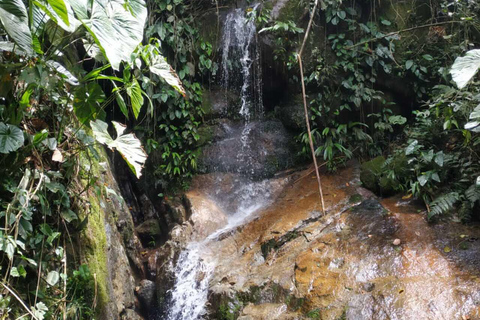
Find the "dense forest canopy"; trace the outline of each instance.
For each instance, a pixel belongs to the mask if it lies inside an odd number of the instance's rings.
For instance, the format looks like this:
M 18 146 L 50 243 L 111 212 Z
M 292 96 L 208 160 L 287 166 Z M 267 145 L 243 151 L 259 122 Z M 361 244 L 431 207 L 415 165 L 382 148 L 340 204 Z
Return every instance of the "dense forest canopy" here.
M 104 146 L 121 155 L 135 178 L 143 178 L 160 200 L 188 188 L 191 177 L 204 169 L 199 164 L 201 149 L 212 137 L 201 125 L 212 118 L 205 92 L 220 84 L 220 9 L 235 6 L 235 1 L 155 0 L 1 0 L 0 5 L 0 237 L 1 274 L 0 319 L 14 319 L 24 316 L 36 319 L 93 319 L 98 308 L 96 279 L 75 249 L 89 221 L 89 196 L 100 196 L 111 192 L 108 186 L 100 183 L 96 172 Z M 297 55 L 311 17 L 314 26 L 305 46 L 304 71 L 310 121 L 316 156 L 332 175 L 352 158 L 363 162 L 362 183 L 383 197 L 397 193 L 419 199 L 426 205 L 429 220 L 441 219 L 449 214 L 465 223 L 480 218 L 480 84 L 477 72 L 480 67 L 480 2 L 467 0 L 406 1 L 404 6 L 389 6 L 380 1 L 358 1 L 322 0 L 314 13 L 315 1 L 290 1 L 288 14 L 277 15 L 278 1 L 248 2 L 247 17 L 255 22 L 262 45 L 265 81 L 263 98 L 267 117 L 288 117 L 297 142 L 293 150 L 296 165 L 311 161 L 308 137 L 303 119 L 281 105 L 300 96 L 301 82 Z

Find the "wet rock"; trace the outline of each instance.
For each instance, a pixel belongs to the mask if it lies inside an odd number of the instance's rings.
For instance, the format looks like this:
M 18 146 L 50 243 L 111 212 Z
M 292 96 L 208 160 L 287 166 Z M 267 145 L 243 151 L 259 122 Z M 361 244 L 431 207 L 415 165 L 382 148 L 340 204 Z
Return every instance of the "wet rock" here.
M 127 309 L 122 313 L 121 318 L 121 320 L 143 320 L 145 319 L 138 314 L 138 313 L 131 309 Z
M 175 223 L 182 224 L 188 220 L 190 215 L 190 205 L 185 197 L 172 197 L 165 200 L 171 220 Z
M 217 205 L 217 204 L 208 197 L 199 192 L 192 191 L 186 194 L 186 196 L 191 204 L 192 214 L 190 220 L 193 226 L 193 237 L 196 239 L 202 239 L 206 237 L 210 234 L 219 229 L 227 224 L 227 218 L 225 214 Z
M 156 286 L 154 282 L 146 279 L 145 279 L 140 282 L 138 287 L 136 287 L 135 291 L 138 298 L 142 306 L 143 310 L 148 310 L 152 308 L 155 301 L 156 290 Z
M 261 320 L 272 319 L 270 320 L 286 319 L 285 315 L 288 309 L 286 304 L 263 304 L 259 305 L 249 304 L 243 309 L 243 313 L 240 318 L 256 320 Z
M 275 113 L 278 118 L 283 124 L 287 128 L 299 132 L 303 131 L 306 127 L 305 118 L 304 112 L 303 99 L 301 95 L 296 95 L 288 100 L 280 106 L 275 109 Z
M 203 96 L 202 105 L 203 109 L 205 113 L 204 117 L 208 119 L 219 118 L 224 118 L 238 114 L 238 110 L 240 109 L 240 100 L 238 94 L 233 93 L 233 92 L 218 88 L 209 91 L 205 91 Z
M 144 215 L 144 219 L 146 220 L 153 219 L 158 219 L 158 216 L 153 204 L 148 197 L 144 194 L 140 197 L 141 208 L 142 206 L 142 211 Z
M 162 234 L 160 226 L 158 220 L 154 219 L 150 219 L 150 220 L 145 221 L 135 228 L 135 230 L 139 236 L 143 241 L 149 241 L 153 239 L 158 239 Z
M 375 284 L 370 282 L 366 282 L 368 283 L 363 283 L 362 285 L 362 289 L 366 292 L 372 292 L 374 290 L 375 286 Z
M 266 177 L 271 177 L 277 172 L 285 169 L 292 165 L 293 161 L 292 155 L 293 139 L 291 135 L 285 129 L 281 121 L 273 121 L 255 122 L 251 122 L 246 125 L 242 122 L 234 123 L 228 128 L 228 133 L 225 138 L 204 147 L 199 158 L 199 168 L 203 173 L 216 172 L 224 172 L 248 174 L 257 178 Z
M 198 134 L 200 138 L 196 143 L 197 146 L 201 147 L 209 143 L 214 143 L 219 141 L 223 139 L 227 136 L 231 129 L 230 129 L 232 125 L 232 121 L 228 119 L 220 118 L 222 119 L 216 119 L 208 122 L 208 124 L 205 124 L 198 129 Z

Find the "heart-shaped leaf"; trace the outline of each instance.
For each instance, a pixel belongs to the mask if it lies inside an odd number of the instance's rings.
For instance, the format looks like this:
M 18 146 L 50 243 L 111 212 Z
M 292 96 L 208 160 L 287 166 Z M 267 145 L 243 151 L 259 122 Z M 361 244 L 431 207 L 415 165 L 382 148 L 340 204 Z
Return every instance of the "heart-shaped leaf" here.
M 17 150 L 24 145 L 24 136 L 22 130 L 15 126 L 9 124 L 5 124 L 0 122 L 0 153 L 6 154 Z

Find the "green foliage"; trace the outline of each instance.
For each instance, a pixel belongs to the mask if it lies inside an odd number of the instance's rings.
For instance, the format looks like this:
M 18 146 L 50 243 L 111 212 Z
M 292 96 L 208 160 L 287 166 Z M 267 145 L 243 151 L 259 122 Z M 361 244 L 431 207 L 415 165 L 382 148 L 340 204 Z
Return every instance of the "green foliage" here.
M 186 186 L 197 167 L 197 142 L 199 138 L 198 129 L 202 121 L 203 112 L 202 107 L 202 94 L 203 88 L 200 82 L 205 78 L 215 77 L 219 66 L 214 61 L 214 52 L 211 44 L 203 40 L 199 34 L 195 12 L 201 8 L 201 4 L 182 0 L 175 1 L 165 0 L 154 0 L 155 10 L 151 13 L 153 22 L 148 27 L 146 33 L 148 37 L 154 36 L 159 38 L 162 42 L 162 49 L 172 63 L 172 67 L 177 70 L 178 78 L 182 81 L 187 99 L 185 99 L 174 90 L 167 87 L 156 88 L 146 85 L 146 90 L 152 98 L 153 103 L 160 106 L 160 110 L 152 115 L 149 128 L 145 132 L 147 153 L 152 154 L 155 161 L 158 165 L 155 172 L 157 179 L 163 186 L 178 187 Z
M 463 129 L 469 119 L 472 112 L 479 102 L 479 87 L 474 87 L 469 91 L 459 90 L 453 87 L 442 85 L 437 85 L 432 92 L 432 97 L 428 102 L 424 110 L 415 112 L 416 116 L 415 122 L 406 131 L 407 136 L 410 140 L 398 154 L 394 155 L 391 159 L 398 158 L 402 154 L 407 155 L 409 170 L 395 177 L 399 185 L 405 190 L 409 190 L 413 196 L 421 199 L 427 204 L 430 218 L 456 211 L 459 217 L 464 220 L 471 218 L 479 203 L 479 195 L 480 189 L 476 182 L 480 174 L 479 155 L 480 138 L 476 132 Z
M 26 308 L 39 319 L 95 319 L 96 283 L 87 266 L 76 266 L 78 260 L 72 247 L 77 236 L 88 223 L 88 212 L 82 202 L 89 189 L 97 184 L 97 178 L 91 172 L 91 166 L 80 169 L 80 157 L 86 162 L 98 161 L 94 138 L 89 135 L 91 123 L 96 140 L 120 151 L 138 177 L 146 157 L 139 140 L 132 134 L 124 134 L 125 127 L 114 121 L 117 136 L 114 140 L 107 131 L 108 125 L 100 120 L 106 117 L 105 108 L 116 101 L 124 115 L 139 118 L 144 104 L 149 102 L 149 111 L 154 114 L 154 106 L 145 90 L 155 87 L 171 87 L 175 95 L 185 94 L 181 82 L 160 53 L 159 40 L 151 39 L 147 45 L 140 45 L 147 13 L 144 1 L 97 1 L 87 2 L 72 0 L 50 0 L 46 1 L 30 1 L 27 6 L 21 1 L 1 1 L 0 6 L 0 28 L 6 35 L 1 43 L 0 68 L 0 191 L 0 265 L 2 284 L 16 292 L 17 297 L 4 290 L 0 299 L 0 317 L 18 318 L 25 316 Z M 83 61 L 96 59 L 94 71 L 84 69 Z M 114 71 L 122 69 L 121 77 Z

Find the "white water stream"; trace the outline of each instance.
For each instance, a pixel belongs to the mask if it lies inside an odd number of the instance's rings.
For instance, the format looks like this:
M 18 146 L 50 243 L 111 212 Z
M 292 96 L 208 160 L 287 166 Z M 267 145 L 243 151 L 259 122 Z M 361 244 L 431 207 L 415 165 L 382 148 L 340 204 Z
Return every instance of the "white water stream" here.
M 271 202 L 271 197 L 268 185 L 269 181 L 254 182 L 247 178 L 243 184 L 234 191 L 236 199 L 240 199 L 238 208 L 233 212 L 228 212 L 228 224 L 223 228 L 214 232 L 202 241 L 190 243 L 180 255 L 175 270 L 176 278 L 174 286 L 171 292 L 171 302 L 167 320 L 193 320 L 202 319 L 207 310 L 209 282 L 216 266 L 216 258 L 215 253 L 209 251 L 209 243 L 216 241 L 219 236 L 245 223 L 254 217 L 254 213 Z M 236 154 L 230 155 L 244 162 L 247 167 L 251 157 L 249 150 L 251 128 L 249 124 L 253 117 L 260 118 L 263 114 L 260 55 L 257 43 L 255 22 L 247 20 L 246 9 L 234 9 L 227 15 L 223 29 L 222 46 L 222 84 L 225 90 L 235 90 L 239 92 L 241 101 L 241 107 L 239 112 L 245 122 L 245 126 L 238 138 L 242 143 L 242 149 Z M 222 194 L 217 194 L 214 198 L 218 199 L 218 203 L 221 208 Z M 251 9 L 256 10 L 258 4 Z M 223 207 L 228 207 L 227 202 Z

